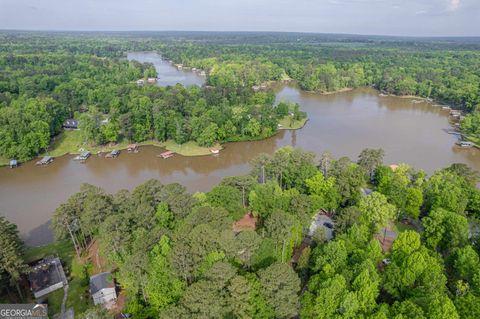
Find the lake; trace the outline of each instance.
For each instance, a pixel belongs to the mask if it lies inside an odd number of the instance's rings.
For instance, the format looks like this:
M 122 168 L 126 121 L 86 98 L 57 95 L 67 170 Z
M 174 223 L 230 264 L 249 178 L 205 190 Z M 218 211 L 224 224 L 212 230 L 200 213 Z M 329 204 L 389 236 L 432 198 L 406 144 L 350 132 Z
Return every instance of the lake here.
M 45 167 L 34 166 L 34 161 L 25 163 L 16 169 L 0 168 L 0 213 L 17 225 L 28 245 L 41 245 L 52 241 L 52 234 L 48 227 L 52 212 L 71 195 L 79 190 L 81 183 L 90 183 L 101 187 L 110 193 L 123 189 L 131 189 L 148 179 L 155 178 L 166 184 L 176 182 L 183 184 L 190 192 L 207 191 L 225 176 L 243 174 L 249 172 L 249 161 L 261 153 L 272 153 L 281 146 L 290 145 L 313 151 L 318 154 L 328 151 L 337 156 L 349 156 L 354 160 L 363 148 L 383 148 L 386 154 L 385 163 L 408 163 L 429 173 L 456 162 L 465 163 L 480 171 L 480 151 L 476 149 L 461 149 L 455 146 L 456 136 L 446 134 L 444 130 L 450 128 L 448 112 L 424 102 L 414 103 L 412 99 L 379 96 L 378 92 L 370 87 L 329 95 L 303 92 L 293 85 L 279 85 L 275 88 L 278 102 L 283 99 L 299 103 L 302 110 L 308 113 L 309 120 L 304 128 L 296 131 L 281 131 L 274 137 L 261 141 L 228 143 L 218 156 L 186 157 L 177 155 L 166 160 L 155 157 L 164 150 L 153 146 L 141 147 L 138 154 L 122 153 L 115 159 L 93 156 L 84 164 L 77 162 L 69 155 L 58 158 L 50 165 Z M 128 58 L 153 63 L 159 72 L 159 85 L 173 85 L 177 83 L 188 85 L 201 85 L 205 79 L 194 72 L 180 71 L 154 53 L 129 53 Z

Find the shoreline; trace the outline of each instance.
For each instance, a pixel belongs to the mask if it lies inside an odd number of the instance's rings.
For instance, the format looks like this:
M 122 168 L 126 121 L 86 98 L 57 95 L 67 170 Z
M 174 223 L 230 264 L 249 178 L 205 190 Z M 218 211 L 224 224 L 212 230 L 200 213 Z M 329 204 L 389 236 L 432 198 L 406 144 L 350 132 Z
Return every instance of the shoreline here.
M 62 149 L 61 144 L 55 147 L 55 143 L 62 143 L 62 141 L 58 142 L 58 138 L 62 139 L 64 135 L 70 132 L 80 132 L 78 131 L 65 131 L 53 138 L 49 147 L 51 150 L 40 154 L 26 162 L 34 160 L 47 155 L 58 157 L 69 155 L 77 155 L 81 153 L 80 148 L 96 153 L 102 153 L 109 152 L 115 149 L 120 150 L 125 150 L 129 144 L 135 143 L 123 142 L 112 145 L 95 146 L 83 145 L 78 144 L 67 146 Z M 210 149 L 213 148 L 223 150 L 225 143 L 238 142 L 239 140 L 228 141 L 222 144 L 218 143 L 211 147 L 204 147 L 200 146 L 194 141 L 189 141 L 180 145 L 170 140 L 165 142 L 160 142 L 153 140 L 136 143 L 139 146 L 154 146 L 174 152 L 182 156 L 186 156 L 190 157 L 211 155 Z M 432 106 L 438 107 L 447 106 L 441 102 L 431 99 L 423 97 L 411 95 L 401 95 L 389 94 L 385 97 L 390 97 L 406 99 L 417 99 L 428 103 Z M 282 130 L 293 130 L 302 129 L 309 120 L 308 117 L 301 123 L 295 123 L 292 125 L 282 125 L 275 134 L 260 139 L 264 139 L 272 137 Z M 361 88 L 345 88 L 330 92 L 310 91 L 304 90 L 298 87 L 299 90 L 308 93 L 323 95 L 330 95 L 353 91 Z M 298 85 L 298 81 L 291 79 L 287 80 L 269 81 L 265 83 L 269 88 L 273 88 L 277 85 L 286 84 L 294 84 Z M 9 165 L 10 160 L 4 157 L 0 156 L 0 167 L 5 167 Z M 259 138 L 248 140 L 240 140 L 242 141 L 254 141 L 259 140 Z M 376 88 L 373 88 L 380 94 L 384 93 Z M 281 118 L 279 124 L 286 120 Z M 75 143 L 75 141 L 67 141 L 67 143 Z M 479 149 L 480 146 L 475 143 Z

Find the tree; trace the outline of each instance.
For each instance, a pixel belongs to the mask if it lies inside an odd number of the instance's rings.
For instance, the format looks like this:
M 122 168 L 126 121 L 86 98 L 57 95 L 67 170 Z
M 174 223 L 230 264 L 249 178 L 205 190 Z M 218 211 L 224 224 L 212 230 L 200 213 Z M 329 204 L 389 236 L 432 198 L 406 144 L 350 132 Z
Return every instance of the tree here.
M 459 214 L 438 208 L 431 211 L 427 217 L 423 218 L 422 222 L 424 229 L 424 237 L 428 246 L 433 249 L 437 249 L 442 252 L 448 252 L 457 247 L 462 247 L 467 243 L 469 231 L 468 222 L 467 218 Z
M 362 151 L 359 156 L 358 162 L 357 163 L 363 168 L 364 168 L 368 175 L 371 180 L 372 178 L 376 168 L 383 163 L 384 151 L 383 149 L 368 149 L 369 148 L 362 150 Z
M 395 218 L 395 207 L 387 202 L 387 198 L 383 195 L 377 192 L 374 192 L 369 195 L 361 199 L 358 206 L 359 210 L 361 213 L 361 220 L 374 232 L 379 231 L 382 227 L 386 227 L 388 222 Z
M 28 267 L 24 262 L 23 257 L 23 243 L 18 234 L 17 226 L 11 223 L 2 216 L 0 216 L 0 275 L 6 274 L 9 278 L 10 284 L 16 286 L 18 294 L 23 300 L 23 295 L 20 286 L 20 282 L 22 275 L 28 271 Z
M 148 277 L 147 283 L 145 289 L 146 294 L 150 303 L 158 310 L 164 309 L 169 305 L 178 301 L 181 297 L 185 288 L 185 283 L 175 277 L 167 258 L 171 250 L 169 238 L 163 235 L 158 244 L 155 246 L 150 254 Z
M 263 218 L 267 218 L 274 210 L 283 208 L 282 202 L 279 200 L 282 195 L 282 191 L 278 185 L 274 182 L 269 182 L 267 183 L 258 185 L 251 191 L 249 195 L 249 199 L 250 207 L 254 214 Z
M 250 302 L 251 294 L 251 289 L 248 280 L 241 276 L 236 275 L 231 281 L 228 287 L 229 297 L 229 303 L 231 311 L 235 318 L 244 319 L 248 318 L 252 318 L 253 310 L 253 306 Z
M 300 290 L 300 280 L 290 265 L 283 263 L 275 263 L 267 268 L 259 271 L 258 274 L 261 285 L 261 291 L 269 304 L 273 307 L 276 318 L 290 318 L 297 315 L 299 305 L 298 298 L 298 294 Z
M 443 272 L 443 267 L 437 258 L 431 256 L 429 251 L 425 247 L 421 245 L 419 234 L 413 231 L 405 231 L 400 234 L 398 238 L 394 241 L 391 256 L 391 263 L 385 268 L 385 282 L 384 287 L 386 291 L 398 300 L 402 300 L 419 295 L 427 296 L 435 294 L 442 294 L 446 292 L 446 278 Z
M 446 210 L 458 213 L 463 213 L 467 207 L 468 199 L 468 187 L 464 179 L 453 173 L 452 172 L 443 170 L 437 172 L 432 175 L 425 186 L 424 194 L 425 196 L 425 202 L 427 211 L 436 209 L 437 208 L 442 208 Z
M 305 183 L 311 195 L 312 195 L 314 204 L 316 208 L 323 208 L 329 211 L 334 211 L 338 207 L 340 199 L 337 189 L 335 186 L 335 177 L 330 177 L 327 179 L 325 179 L 322 173 L 318 172 L 315 176 L 306 180 Z
M 300 244 L 302 240 L 302 227 L 299 221 L 295 217 L 279 211 L 274 211 L 265 221 L 265 228 L 266 234 L 274 240 L 275 244 L 275 250 L 280 259 L 281 262 L 286 262 L 291 259 L 294 247 Z
M 242 192 L 236 188 L 232 186 L 215 186 L 211 191 L 207 193 L 207 199 L 208 203 L 214 207 L 224 207 L 227 211 L 238 219 L 243 215 L 245 210 L 243 206 L 242 199 Z

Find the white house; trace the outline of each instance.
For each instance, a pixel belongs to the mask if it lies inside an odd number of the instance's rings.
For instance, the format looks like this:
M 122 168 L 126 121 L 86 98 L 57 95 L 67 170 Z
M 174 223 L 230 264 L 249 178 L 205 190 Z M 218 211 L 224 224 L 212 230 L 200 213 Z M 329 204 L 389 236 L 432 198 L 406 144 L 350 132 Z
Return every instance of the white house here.
M 117 298 L 114 281 L 110 272 L 103 272 L 90 277 L 90 292 L 93 299 L 95 305 L 104 305 L 107 309 L 112 307 L 115 303 Z

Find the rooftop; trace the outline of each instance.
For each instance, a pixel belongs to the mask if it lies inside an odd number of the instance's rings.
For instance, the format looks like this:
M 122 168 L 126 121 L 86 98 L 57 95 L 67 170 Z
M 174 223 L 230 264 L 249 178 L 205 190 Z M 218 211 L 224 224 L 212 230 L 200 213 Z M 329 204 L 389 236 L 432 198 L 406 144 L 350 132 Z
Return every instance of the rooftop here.
M 106 288 L 111 288 L 115 287 L 112 277 L 112 276 L 110 272 L 103 272 L 90 277 L 90 291 L 92 295 L 93 295 L 99 291 Z
M 47 257 L 40 261 L 33 266 L 29 275 L 29 279 L 31 286 L 32 293 L 36 293 L 40 291 L 64 281 L 64 277 L 63 270 L 59 257 Z

